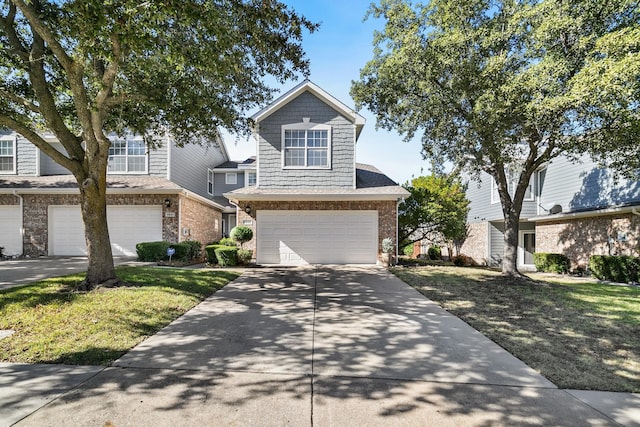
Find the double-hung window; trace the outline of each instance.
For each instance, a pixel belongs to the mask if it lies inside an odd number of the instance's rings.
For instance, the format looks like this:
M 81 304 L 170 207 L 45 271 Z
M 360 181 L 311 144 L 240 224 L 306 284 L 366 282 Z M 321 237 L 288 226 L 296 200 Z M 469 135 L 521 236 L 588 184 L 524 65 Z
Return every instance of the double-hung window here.
M 0 174 L 4 174 L 15 173 L 16 169 L 16 139 L 12 137 L 13 138 L 0 139 Z
M 322 125 L 311 123 L 306 119 L 303 123 L 282 126 L 282 139 L 283 143 L 282 156 L 282 162 L 283 168 L 289 168 L 293 169 L 304 168 L 326 169 L 330 168 L 331 148 L 331 127 L 327 125 Z
M 109 149 L 108 170 L 109 173 L 147 173 L 147 155 L 145 142 L 141 139 L 114 139 Z
M 214 173 L 212 169 L 208 169 L 207 178 L 207 191 L 209 195 L 213 195 L 214 193 Z
M 257 181 L 256 176 L 256 172 L 252 172 L 248 171 L 244 173 L 246 173 L 246 185 L 249 186 L 255 186 Z
M 536 174 L 534 174 L 527 187 L 523 201 L 531 201 L 535 200 L 534 184 L 535 180 Z M 492 177 L 491 179 L 491 202 L 492 204 L 500 202 L 500 197 L 498 191 L 498 185 Z M 506 176 L 509 194 L 513 197 L 517 186 L 517 182 L 514 176 L 513 180 L 509 174 Z

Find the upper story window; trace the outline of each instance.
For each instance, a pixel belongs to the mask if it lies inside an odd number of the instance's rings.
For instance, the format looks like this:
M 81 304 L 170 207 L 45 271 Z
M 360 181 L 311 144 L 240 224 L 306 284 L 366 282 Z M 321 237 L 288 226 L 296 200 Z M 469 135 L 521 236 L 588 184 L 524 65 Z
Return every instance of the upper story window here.
M 9 139 L 0 139 L 0 173 L 6 174 L 11 173 L 15 173 L 16 169 L 16 141 L 14 137 Z
M 534 174 L 530 180 L 527 187 L 524 198 L 524 201 L 531 201 L 535 200 L 534 183 L 536 179 L 537 174 Z M 500 197 L 498 191 L 498 187 L 494 179 L 491 177 L 491 204 L 500 203 Z M 517 186 L 517 182 L 515 179 L 511 179 L 509 174 L 507 174 L 508 190 L 510 195 L 513 196 L 515 192 Z
M 213 195 L 214 193 L 214 173 L 212 169 L 208 169 L 207 176 L 207 191 L 209 195 Z
M 229 185 L 233 185 L 237 184 L 237 173 L 226 173 L 225 176 L 225 184 Z
M 293 169 L 306 168 L 326 169 L 330 168 L 331 148 L 331 127 L 327 125 L 323 125 L 310 123 L 308 118 L 304 118 L 302 123 L 282 126 L 282 162 L 283 168 L 289 168 Z
M 245 171 L 246 181 L 246 186 L 255 186 L 257 182 L 257 178 L 256 172 L 251 172 L 247 171 L 246 173 Z
M 108 170 L 109 173 L 147 173 L 147 154 L 145 142 L 141 139 L 114 139 L 109 149 Z

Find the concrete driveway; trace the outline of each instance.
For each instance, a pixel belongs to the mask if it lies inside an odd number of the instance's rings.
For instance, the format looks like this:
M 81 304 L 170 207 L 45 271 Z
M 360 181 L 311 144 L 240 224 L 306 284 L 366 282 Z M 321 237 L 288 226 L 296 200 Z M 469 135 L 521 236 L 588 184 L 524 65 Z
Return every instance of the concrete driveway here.
M 504 350 L 384 270 L 373 267 L 334 266 L 308 267 L 285 269 L 252 269 L 105 369 L 89 378 L 83 378 L 75 387 L 21 421 L 18 425 L 38 426 L 49 425 L 102 426 L 106 424 L 148 426 L 182 425 L 403 426 L 531 425 L 594 426 L 617 425 L 614 420 L 548 381 Z
M 39 257 L 37 258 L 27 258 L 7 260 L 0 261 L 0 289 L 5 289 L 13 286 L 25 284 L 48 278 L 76 273 L 86 271 L 87 265 L 87 257 Z M 114 257 L 114 261 L 116 265 L 135 262 L 135 258 L 131 257 Z

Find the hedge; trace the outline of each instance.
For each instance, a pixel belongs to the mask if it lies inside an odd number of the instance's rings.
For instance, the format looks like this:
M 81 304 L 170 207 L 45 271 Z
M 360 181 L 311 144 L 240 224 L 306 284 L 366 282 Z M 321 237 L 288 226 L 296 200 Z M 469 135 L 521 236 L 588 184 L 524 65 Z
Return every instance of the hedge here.
M 427 254 L 430 260 L 438 260 L 442 259 L 442 254 L 441 247 L 437 246 L 430 246 L 428 249 Z
M 594 276 L 601 280 L 606 280 L 623 283 L 639 282 L 640 258 L 625 256 L 592 255 L 589 260 L 589 268 Z
M 188 261 L 192 259 L 198 259 L 201 255 L 201 244 L 196 241 L 186 241 L 178 243 L 171 243 L 164 241 L 157 241 L 155 242 L 143 242 L 136 244 L 136 250 L 139 261 L 150 262 L 156 262 L 166 260 L 168 260 L 167 249 L 172 246 L 175 250 L 175 252 L 171 259 L 174 260 Z
M 249 265 L 250 262 L 253 254 L 253 250 L 243 249 L 239 249 L 237 252 L 237 258 L 238 262 L 242 265 Z
M 537 270 L 541 272 L 564 273 L 568 273 L 570 268 L 570 261 L 566 255 L 557 253 L 543 253 L 539 252 L 533 254 L 534 264 Z
M 219 246 L 214 250 L 215 256 L 217 260 L 217 264 L 221 266 L 237 266 L 238 262 L 237 256 L 239 248 L 235 247 L 223 246 Z

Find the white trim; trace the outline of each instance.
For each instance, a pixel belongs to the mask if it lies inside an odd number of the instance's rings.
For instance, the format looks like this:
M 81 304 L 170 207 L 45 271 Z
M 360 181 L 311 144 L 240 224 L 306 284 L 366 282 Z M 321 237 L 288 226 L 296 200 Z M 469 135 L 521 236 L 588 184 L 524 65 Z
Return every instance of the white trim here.
M 115 138 L 111 140 L 111 146 L 115 141 L 125 142 L 125 155 L 108 155 L 107 175 L 144 175 L 149 173 L 149 150 L 143 138 L 132 136 L 128 136 L 123 138 Z M 144 148 L 144 170 L 129 171 L 129 142 L 141 142 Z M 111 157 L 124 158 L 125 160 L 125 164 L 126 170 L 109 170 L 109 165 Z M 142 155 L 130 155 L 133 157 L 138 158 L 143 157 Z M 112 149 L 110 145 L 109 150 Z
M 387 194 L 379 193 L 332 193 L 310 194 L 280 194 L 276 193 L 250 194 L 239 194 L 231 192 L 229 193 L 224 193 L 223 196 L 232 201 L 321 201 L 342 200 L 347 201 L 351 200 L 356 201 L 366 200 L 375 201 L 381 201 L 398 200 L 409 195 L 406 193 L 391 193 Z
M 566 213 L 561 213 L 557 214 L 533 217 L 528 219 L 528 221 L 535 222 L 539 222 L 562 221 L 577 218 L 583 218 L 604 216 L 625 213 L 633 213 L 633 209 L 640 208 L 640 203 L 635 205 L 622 207 L 612 207 L 601 209 L 596 209 L 582 212 Z
M 237 172 L 229 172 L 225 173 L 225 184 L 228 185 L 237 185 Z
M 518 242 L 517 251 L 517 263 L 519 267 L 534 267 L 534 264 L 524 264 L 524 234 L 533 234 L 535 239 L 536 234 L 535 230 L 519 230 Z
M 313 123 L 305 119 L 305 122 L 283 125 L 281 127 L 281 165 L 282 169 L 293 170 L 299 169 L 308 170 L 316 169 L 323 170 L 331 169 L 332 137 L 332 129 L 330 125 Z M 309 147 L 307 131 L 316 131 L 318 130 L 327 132 L 327 164 L 319 166 L 308 166 L 308 149 L 323 148 L 325 147 Z M 305 143 L 304 147 L 285 147 L 285 135 L 286 131 L 305 131 Z M 304 165 L 295 165 L 289 166 L 285 165 L 285 152 L 287 148 L 294 149 L 304 149 Z
M 207 171 L 207 192 L 208 194 L 213 196 L 215 191 L 215 175 L 214 171 L 210 168 L 208 168 Z
M 13 165 L 13 169 L 5 171 L 0 171 L 0 175 L 13 175 L 17 173 L 17 134 L 12 134 L 14 135 L 9 135 L 0 137 L 0 141 L 7 141 L 13 143 L 12 148 L 13 153 L 12 155 Z M 4 157 L 10 157 L 8 156 L 1 156 Z
M 490 203 L 493 204 L 500 203 L 500 201 L 499 192 L 497 195 L 497 200 L 494 196 L 494 192 L 498 190 L 497 184 L 494 179 L 493 176 L 490 176 L 491 180 L 490 193 Z

